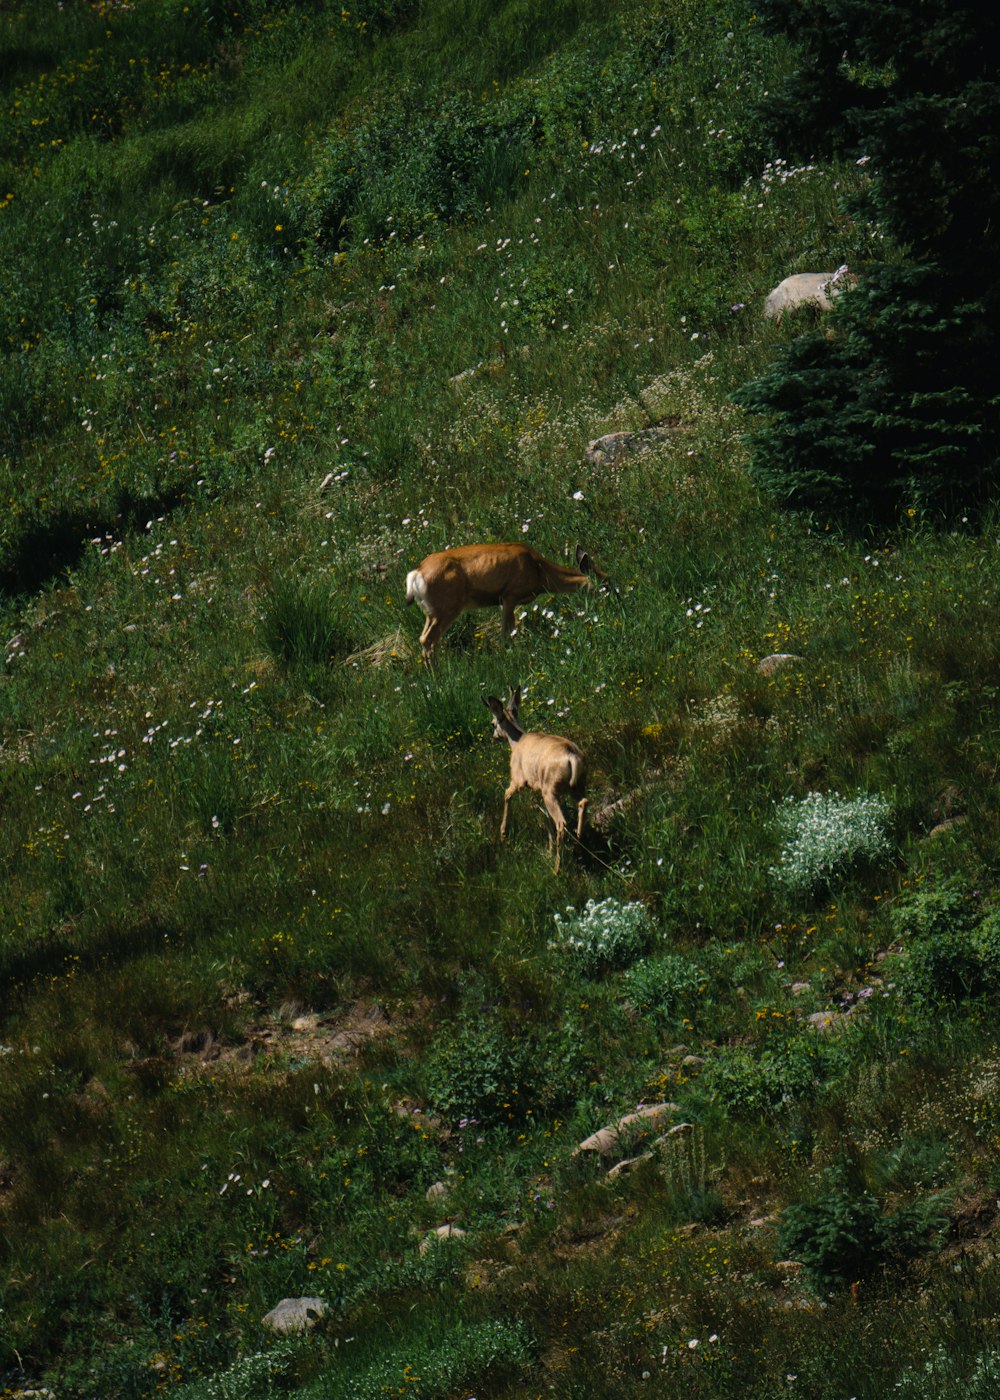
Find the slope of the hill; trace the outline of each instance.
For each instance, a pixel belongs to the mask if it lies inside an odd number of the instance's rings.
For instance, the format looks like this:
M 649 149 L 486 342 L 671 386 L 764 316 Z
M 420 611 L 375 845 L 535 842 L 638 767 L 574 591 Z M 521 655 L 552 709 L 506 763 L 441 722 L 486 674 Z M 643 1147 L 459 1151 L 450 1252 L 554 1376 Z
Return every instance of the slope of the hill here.
M 937 533 L 916 514 L 892 537 L 860 540 L 761 500 L 746 471 L 745 421 L 730 398 L 797 328 L 762 321 L 763 295 L 788 272 L 865 265 L 880 231 L 852 221 L 849 196 L 871 172 L 850 162 L 790 165 L 766 140 L 759 103 L 795 59 L 741 2 L 563 3 L 83 0 L 0 14 L 0 802 L 5 901 L 0 937 L 0 1396 L 42 1386 L 71 1397 L 632 1396 L 989 1396 L 996 1379 L 997 1040 L 1000 609 L 994 523 Z M 425 668 L 403 579 L 429 550 L 488 539 L 523 540 L 565 563 L 580 540 L 616 589 L 538 600 L 507 648 L 491 611 L 465 614 Z M 590 827 L 554 877 L 535 800 L 515 798 L 510 842 L 497 842 L 507 763 L 481 700 L 519 683 L 527 725 L 573 737 L 590 763 Z M 276 1338 L 260 1320 L 284 1297 L 320 1298 L 326 1311 L 309 1332 Z M 605 1153 L 575 1149 L 642 1105 L 670 1105 L 601 1139 Z

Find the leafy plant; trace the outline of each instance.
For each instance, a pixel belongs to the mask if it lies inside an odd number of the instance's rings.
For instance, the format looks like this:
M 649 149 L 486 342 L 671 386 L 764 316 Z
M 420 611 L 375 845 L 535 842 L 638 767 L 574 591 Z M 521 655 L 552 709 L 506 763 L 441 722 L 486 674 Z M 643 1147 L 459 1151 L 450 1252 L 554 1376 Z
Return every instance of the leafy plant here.
M 493 1386 L 514 1380 L 533 1356 L 534 1347 L 527 1327 L 516 1318 L 501 1318 L 456 1325 L 443 1337 L 438 1328 L 430 1327 L 406 1345 L 390 1347 L 379 1357 L 343 1376 L 343 1356 L 338 1357 L 338 1365 L 317 1383 L 296 1392 L 301 1400 L 379 1400 L 387 1394 L 410 1391 L 414 1395 L 446 1396 L 479 1384 Z
M 812 1100 L 843 1065 L 845 1057 L 842 1047 L 835 1042 L 820 1041 L 816 1036 L 801 1032 L 786 1039 L 772 1031 L 762 1048 L 753 1051 L 737 1047 L 724 1049 L 714 1056 L 704 1076 L 703 1085 L 734 1114 L 752 1117 L 760 1117 Z
M 579 1072 L 582 1048 L 578 1030 L 571 1024 L 546 1030 L 521 1022 L 516 1029 L 496 1010 L 485 1009 L 477 1015 L 467 1014 L 437 1038 L 429 1053 L 427 1071 L 429 1098 L 435 1109 L 452 1120 L 462 1120 L 490 1125 L 521 1120 L 527 1115 L 568 1102 L 572 1098 L 575 1074 Z
M 979 905 L 961 878 L 929 882 L 907 893 L 892 911 L 892 931 L 904 942 L 905 962 L 900 983 L 914 1004 L 927 1007 L 944 1003 L 953 1005 L 995 989 L 1000 975 L 1000 918 L 995 911 L 980 920 Z
M 942 1343 L 937 1346 L 932 1356 L 918 1366 L 908 1366 L 894 1383 L 892 1394 L 902 1400 L 991 1400 L 1000 1390 L 1000 1351 L 992 1347 L 978 1352 L 970 1363 L 968 1358 L 955 1354 Z
M 694 1016 L 696 1001 L 706 984 L 706 976 L 697 963 L 678 954 L 665 954 L 639 961 L 628 970 L 623 981 L 626 996 L 638 1011 L 660 1029 L 671 1030 L 686 1018 Z

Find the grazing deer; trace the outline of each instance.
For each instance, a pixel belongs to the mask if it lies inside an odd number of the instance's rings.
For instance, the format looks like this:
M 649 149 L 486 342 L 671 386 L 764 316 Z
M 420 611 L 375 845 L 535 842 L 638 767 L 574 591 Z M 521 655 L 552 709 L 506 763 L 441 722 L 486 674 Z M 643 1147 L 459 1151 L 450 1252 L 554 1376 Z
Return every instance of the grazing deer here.
M 606 584 L 606 576 L 594 568 L 587 553 L 578 545 L 576 551 L 577 571 L 552 562 L 523 542 L 459 546 L 428 555 L 419 566 L 408 574 L 406 584 L 406 603 L 418 602 L 427 617 L 420 638 L 424 662 L 430 663 L 433 648 L 448 627 L 467 609 L 501 604 L 503 637 L 508 641 L 515 622 L 515 607 L 540 595 L 592 587 L 592 575 Z
M 581 840 L 587 803 L 586 792 L 586 760 L 576 744 L 560 736 L 525 731 L 516 720 L 521 693 L 518 687 L 512 690 L 506 708 L 498 697 L 483 697 L 493 716 L 494 738 L 510 743 L 511 781 L 505 793 L 499 840 L 506 840 L 510 802 L 513 795 L 524 787 L 530 787 L 541 795 L 555 831 L 555 855 L 554 874 L 559 872 L 562 843 L 567 824 L 559 800 L 563 792 L 568 791 L 577 804 L 576 840 Z M 552 851 L 552 830 L 549 834 L 549 851 Z

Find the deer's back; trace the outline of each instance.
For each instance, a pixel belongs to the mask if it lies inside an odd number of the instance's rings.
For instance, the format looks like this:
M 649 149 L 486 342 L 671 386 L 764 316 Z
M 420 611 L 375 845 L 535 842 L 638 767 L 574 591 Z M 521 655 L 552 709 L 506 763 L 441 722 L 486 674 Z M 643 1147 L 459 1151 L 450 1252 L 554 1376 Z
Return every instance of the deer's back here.
M 427 588 L 446 587 L 454 590 L 472 604 L 492 604 L 507 596 L 531 595 L 544 590 L 540 565 L 545 561 L 529 546 L 514 543 L 459 546 L 428 555 L 418 567 Z
M 517 774 L 529 785 L 535 787 L 549 785 L 561 787 L 578 786 L 586 773 L 586 761 L 582 752 L 574 742 L 560 736 L 529 732 L 524 734 L 512 748 L 512 772 Z

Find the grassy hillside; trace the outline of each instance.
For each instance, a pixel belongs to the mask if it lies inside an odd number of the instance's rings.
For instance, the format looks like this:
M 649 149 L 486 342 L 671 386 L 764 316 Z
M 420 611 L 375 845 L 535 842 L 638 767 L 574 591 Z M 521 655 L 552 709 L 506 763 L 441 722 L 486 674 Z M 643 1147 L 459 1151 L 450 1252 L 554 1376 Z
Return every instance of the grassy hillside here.
M 914 508 L 892 537 L 862 538 L 777 510 L 747 474 L 746 420 L 730 399 L 803 323 L 763 322 L 764 294 L 790 272 L 864 265 L 882 234 L 852 221 L 849 196 L 871 172 L 853 164 L 790 165 L 769 143 L 757 106 L 795 59 L 742 2 L 367 0 L 349 9 L 316 0 L 77 0 L 6 7 L 0 17 L 0 620 L 0 847 L 7 893 L 0 933 L 0 1396 L 41 1385 L 71 1397 L 633 1396 L 987 1397 L 996 1391 L 1000 914 L 1000 732 L 994 722 L 1000 638 L 996 521 L 940 532 Z M 618 590 L 539 599 L 507 648 L 492 612 L 467 613 L 448 633 L 433 671 L 422 665 L 403 579 L 429 550 L 488 539 L 524 540 L 564 563 L 580 540 Z M 515 799 L 510 842 L 497 842 L 507 763 L 481 699 L 518 683 L 528 726 L 572 736 L 590 761 L 590 829 L 553 876 L 536 799 Z M 282 1297 L 321 1297 L 327 1312 L 308 1334 L 276 1339 L 260 1320 Z M 667 1103 L 657 1118 L 625 1125 L 605 1157 L 577 1145 L 638 1107 Z M 634 450 L 587 457 L 591 440 L 628 429 Z

